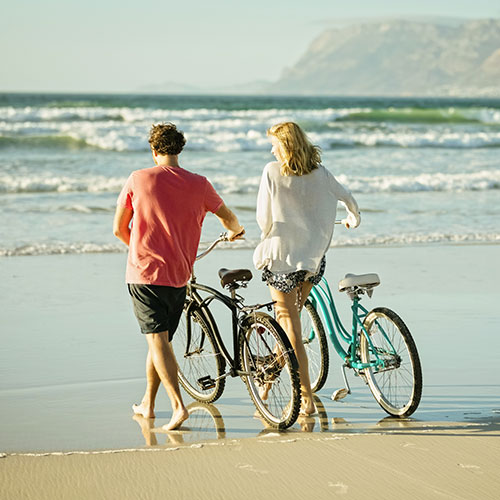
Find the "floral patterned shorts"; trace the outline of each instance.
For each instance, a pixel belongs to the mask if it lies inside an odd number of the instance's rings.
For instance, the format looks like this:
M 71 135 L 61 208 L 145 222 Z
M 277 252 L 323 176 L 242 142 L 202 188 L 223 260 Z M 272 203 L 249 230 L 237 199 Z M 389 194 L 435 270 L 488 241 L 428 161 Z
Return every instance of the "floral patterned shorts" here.
M 317 273 L 306 278 L 308 271 L 302 270 L 296 271 L 289 273 L 274 273 L 265 268 L 262 275 L 262 280 L 274 288 L 284 293 L 289 293 L 299 285 L 305 281 L 310 281 L 313 285 L 317 285 L 320 282 L 326 267 L 326 258 L 324 255 L 320 263 L 320 267 Z

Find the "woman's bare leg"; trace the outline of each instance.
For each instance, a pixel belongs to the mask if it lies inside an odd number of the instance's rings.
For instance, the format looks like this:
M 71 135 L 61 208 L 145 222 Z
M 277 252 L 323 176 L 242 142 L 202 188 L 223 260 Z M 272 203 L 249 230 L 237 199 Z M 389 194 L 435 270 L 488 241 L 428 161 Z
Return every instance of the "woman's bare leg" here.
M 301 288 L 301 292 L 299 313 L 301 312 L 304 305 L 313 287 L 313 286 L 312 282 L 306 281 L 302 283 Z
M 299 309 L 302 304 L 297 304 L 299 291 L 299 287 L 288 293 L 281 292 L 269 285 L 271 297 L 275 303 L 276 319 L 287 335 L 295 351 L 299 365 L 299 372 L 301 384 L 302 400 L 302 407 L 301 411 L 306 414 L 310 414 L 315 412 L 315 408 L 308 370 L 308 358 L 302 340 L 302 336 Z M 304 290 L 301 286 L 300 295 L 307 292 L 305 298 L 300 296 L 300 302 L 304 302 L 310 290 L 307 285 Z

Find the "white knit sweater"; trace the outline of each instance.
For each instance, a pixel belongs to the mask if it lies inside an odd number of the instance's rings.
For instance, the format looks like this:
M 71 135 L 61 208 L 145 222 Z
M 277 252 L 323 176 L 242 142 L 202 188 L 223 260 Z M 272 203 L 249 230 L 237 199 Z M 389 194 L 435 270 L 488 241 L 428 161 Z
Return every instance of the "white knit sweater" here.
M 354 198 L 334 177 L 326 168 L 321 165 L 310 173 L 302 176 L 281 176 L 279 162 L 271 162 L 265 166 L 261 180 L 257 201 L 257 221 L 262 231 L 261 240 L 254 253 L 254 264 L 257 269 L 267 268 L 273 272 L 282 273 L 304 270 L 314 273 L 318 270 L 322 258 L 326 253 L 332 240 L 338 200 L 344 203 L 348 211 L 348 219 L 350 227 L 357 227 L 360 222 L 358 206 Z

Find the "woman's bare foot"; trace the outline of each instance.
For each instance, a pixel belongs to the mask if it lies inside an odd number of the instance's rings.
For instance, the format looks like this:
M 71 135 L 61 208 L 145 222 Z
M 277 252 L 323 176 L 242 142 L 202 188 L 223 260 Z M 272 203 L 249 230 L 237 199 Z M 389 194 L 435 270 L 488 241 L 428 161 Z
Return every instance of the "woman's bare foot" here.
M 304 415 L 303 414 L 299 414 L 297 421 L 299 424 L 302 432 L 312 432 L 314 429 L 315 424 L 315 420 L 313 417 Z
M 165 430 L 168 431 L 173 430 L 179 428 L 184 421 L 188 419 L 189 415 L 188 411 L 184 408 L 181 409 L 174 412 L 169 423 L 161 427 Z
M 262 401 L 266 401 L 268 399 L 268 395 L 271 388 L 271 383 L 267 383 L 264 385 L 259 387 L 259 395 Z
M 317 410 L 313 400 L 312 398 L 303 397 L 301 406 L 300 411 L 300 415 L 305 416 L 312 416 L 317 414 Z
M 142 417 L 149 418 L 155 418 L 154 409 L 141 403 L 142 404 L 133 404 L 132 407 L 134 414 L 144 416 Z

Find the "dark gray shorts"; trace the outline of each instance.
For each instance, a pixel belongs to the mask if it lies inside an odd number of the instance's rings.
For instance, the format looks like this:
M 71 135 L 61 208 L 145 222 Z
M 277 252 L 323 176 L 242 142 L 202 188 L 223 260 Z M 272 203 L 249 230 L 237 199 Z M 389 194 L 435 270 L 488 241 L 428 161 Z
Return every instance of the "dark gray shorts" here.
M 169 340 L 171 341 L 176 330 L 183 310 L 186 294 L 186 287 L 176 288 L 167 286 L 140 284 L 127 284 L 129 293 L 132 298 L 134 312 L 139 324 L 142 334 L 157 333 L 165 331 L 169 331 Z

